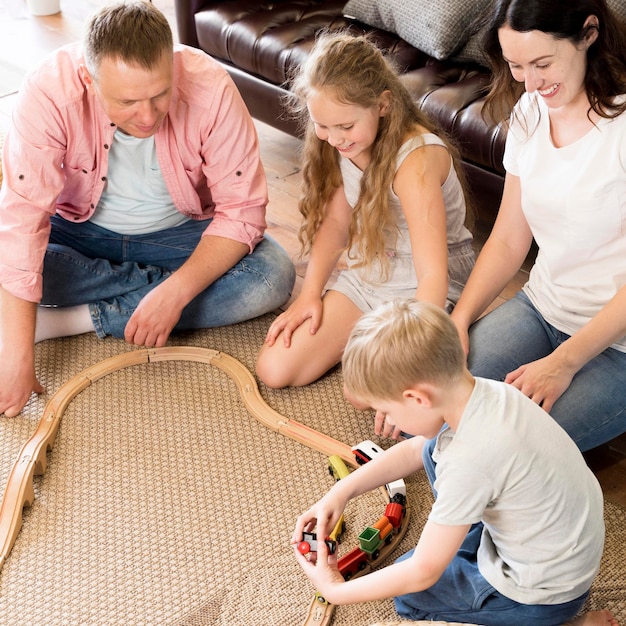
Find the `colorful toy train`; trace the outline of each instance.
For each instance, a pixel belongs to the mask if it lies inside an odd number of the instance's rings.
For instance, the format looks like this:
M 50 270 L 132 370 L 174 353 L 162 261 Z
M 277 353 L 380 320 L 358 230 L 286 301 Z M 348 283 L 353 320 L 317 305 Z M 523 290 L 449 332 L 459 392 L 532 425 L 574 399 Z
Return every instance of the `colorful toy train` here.
M 366 440 L 352 447 L 352 451 L 358 464 L 362 465 L 374 459 L 385 451 L 370 440 Z M 406 497 L 406 486 L 404 480 L 399 479 L 385 485 L 387 491 L 391 500 L 396 494 L 400 493 Z
M 406 511 L 406 498 L 403 494 L 397 493 L 386 506 L 385 513 L 372 525 L 365 528 L 358 537 L 359 545 L 338 560 L 338 568 L 345 580 L 348 580 L 374 562 L 379 558 L 381 550 L 385 545 L 389 545 L 401 527 Z
M 385 485 L 390 501 L 386 506 L 384 514 L 372 525 L 365 528 L 358 537 L 359 545 L 338 560 L 338 567 L 345 580 L 348 580 L 374 563 L 380 556 L 382 547 L 390 544 L 400 531 L 406 512 L 406 485 L 401 479 Z M 384 451 L 372 441 L 366 440 L 352 448 L 357 463 L 361 465 L 372 460 Z M 344 478 L 350 473 L 340 456 L 332 455 L 329 459 L 329 472 L 337 480 Z M 332 533 L 325 540 L 330 553 L 334 553 L 344 530 L 343 514 Z M 298 545 L 299 550 L 303 555 L 316 551 L 317 541 L 315 533 L 304 533 L 302 541 Z

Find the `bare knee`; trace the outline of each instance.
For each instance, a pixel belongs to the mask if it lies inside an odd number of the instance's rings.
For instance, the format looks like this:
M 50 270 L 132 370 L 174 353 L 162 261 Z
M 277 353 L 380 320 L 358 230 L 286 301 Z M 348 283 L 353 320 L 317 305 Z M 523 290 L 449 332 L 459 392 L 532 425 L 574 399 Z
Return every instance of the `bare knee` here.
M 256 368 L 256 373 L 259 379 L 268 387 L 278 389 L 288 387 L 298 387 L 307 385 L 317 380 L 337 362 L 328 362 L 325 354 L 323 358 L 314 358 L 310 349 L 292 345 L 288 349 L 276 344 L 270 348 L 264 346 L 261 350 L 257 359 Z
M 271 350 L 263 348 L 258 357 L 256 365 L 256 374 L 260 381 L 268 387 L 278 389 L 290 386 L 294 386 L 293 370 L 286 365 L 285 360 L 281 364 L 281 359 L 277 358 Z
M 259 380 L 265 385 L 270 388 L 279 389 L 289 386 L 289 384 L 282 372 L 279 372 L 272 368 L 268 368 L 257 361 L 256 369 L 256 373 Z

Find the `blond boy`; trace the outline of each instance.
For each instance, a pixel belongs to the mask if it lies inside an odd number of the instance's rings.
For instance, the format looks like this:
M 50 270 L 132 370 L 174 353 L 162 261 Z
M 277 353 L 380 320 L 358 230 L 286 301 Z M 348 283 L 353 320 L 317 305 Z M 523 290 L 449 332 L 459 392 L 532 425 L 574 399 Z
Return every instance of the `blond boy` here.
M 603 500 L 600 486 L 573 441 L 546 412 L 509 384 L 473 377 L 465 366 L 465 358 L 455 326 L 443 309 L 413 300 L 398 300 L 367 313 L 354 327 L 343 357 L 344 384 L 350 396 L 370 406 L 405 433 L 412 435 L 341 481 L 297 520 L 292 541 L 298 541 L 303 531 L 317 526 L 317 535 L 326 536 L 351 498 L 424 468 L 436 497 L 417 546 L 390 566 L 346 582 L 337 569 L 337 558 L 320 546 L 316 565 L 296 552 L 296 557 L 313 584 L 332 604 L 346 604 L 393 597 L 399 614 L 413 620 L 441 620 L 489 625 L 556 626 L 574 618 L 582 608 L 599 567 L 604 541 Z M 584 624 L 617 624 L 608 610 L 586 615 Z

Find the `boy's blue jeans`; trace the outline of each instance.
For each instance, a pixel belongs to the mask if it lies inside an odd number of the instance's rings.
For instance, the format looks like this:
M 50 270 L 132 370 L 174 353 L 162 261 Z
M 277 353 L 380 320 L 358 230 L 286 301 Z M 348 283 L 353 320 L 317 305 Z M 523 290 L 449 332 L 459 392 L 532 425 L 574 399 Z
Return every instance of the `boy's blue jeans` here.
M 581 450 L 585 451 L 605 443 L 626 431 L 626 354 L 609 347 L 589 362 L 576 374 L 567 390 L 556 402 L 549 413 L 569 434 Z M 470 351 L 468 359 L 468 366 L 473 375 L 502 381 L 507 374 L 522 365 L 542 358 L 550 354 L 569 337 L 546 322 L 523 292 L 518 292 L 514 297 L 475 323 L 470 330 Z
M 437 582 L 427 590 L 395 597 L 396 611 L 402 616 L 412 620 L 436 620 L 496 626 L 510 625 L 521 626 L 560 626 L 575 617 L 584 605 L 588 592 L 571 602 L 554 605 L 527 605 L 516 602 L 502 595 L 485 580 L 478 569 L 476 556 L 483 528 L 481 523 L 472 526 L 458 553 Z M 425 444 L 423 451 L 424 465 L 431 487 L 435 479 L 435 463 L 431 456 L 437 439 L 433 439 Z M 413 554 L 413 549 L 397 560 L 401 561 L 408 558 Z
M 88 222 L 72 223 L 53 215 L 50 239 L 44 262 L 42 304 L 61 306 L 88 304 L 96 332 L 100 338 L 109 335 L 122 338 L 126 324 L 142 298 L 183 264 L 195 249 L 209 222 L 192 220 L 177 227 L 143 235 L 121 235 Z M 295 269 L 286 252 L 269 238 L 264 238 L 255 249 L 186 306 L 174 331 L 230 325 L 270 312 L 285 303 L 290 297 L 295 278 Z

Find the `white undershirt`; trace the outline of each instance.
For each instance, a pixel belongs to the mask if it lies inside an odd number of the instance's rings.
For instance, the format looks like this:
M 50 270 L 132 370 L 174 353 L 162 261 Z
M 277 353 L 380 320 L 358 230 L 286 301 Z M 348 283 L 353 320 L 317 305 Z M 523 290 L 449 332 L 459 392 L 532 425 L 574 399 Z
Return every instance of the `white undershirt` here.
M 154 137 L 138 138 L 126 134 L 117 129 L 109 153 L 109 164 L 105 188 L 91 220 L 96 225 L 121 234 L 143 234 L 162 230 L 180 225 L 189 219 L 175 208 L 163 178 L 157 158 Z

